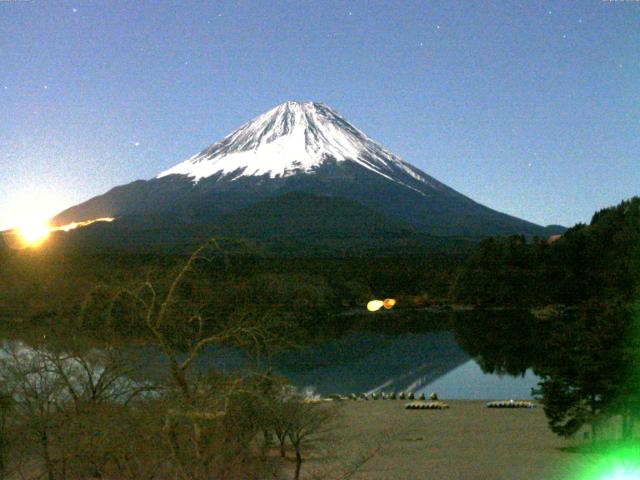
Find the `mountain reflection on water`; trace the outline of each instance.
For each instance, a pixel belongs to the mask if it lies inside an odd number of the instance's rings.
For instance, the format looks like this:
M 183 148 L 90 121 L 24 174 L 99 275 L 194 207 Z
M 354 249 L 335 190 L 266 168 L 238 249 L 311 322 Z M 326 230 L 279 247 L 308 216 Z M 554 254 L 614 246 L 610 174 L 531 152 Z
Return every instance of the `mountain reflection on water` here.
M 456 343 L 453 332 L 404 333 L 393 335 L 365 331 L 351 333 L 340 338 L 274 355 L 271 363 L 273 370 L 299 388 L 309 388 L 323 395 L 334 393 L 344 394 L 377 391 L 392 391 L 417 390 L 469 360 L 468 356 Z M 239 351 L 231 348 L 210 347 L 196 360 L 195 370 L 204 371 L 212 367 L 228 372 L 251 368 L 251 361 Z M 168 366 L 165 359 L 156 351 L 146 346 L 142 375 L 148 378 L 160 375 Z
M 424 387 L 434 380 L 467 361 L 469 357 L 456 343 L 453 332 L 406 333 L 395 335 L 388 335 L 370 332 L 358 332 L 318 347 L 288 354 L 286 358 L 277 358 L 275 369 L 297 386 L 313 386 L 321 394 L 384 391 L 414 391 Z
M 326 338 L 316 344 L 278 353 L 272 356 L 270 364 L 275 373 L 287 378 L 292 384 L 302 389 L 311 389 L 323 395 L 371 392 L 411 391 L 417 394 L 436 392 L 443 398 L 480 399 L 529 398 L 531 388 L 537 386 L 538 379 L 529 369 L 535 354 L 535 332 L 531 331 L 527 315 L 520 312 L 483 312 L 475 311 L 435 316 L 427 314 L 408 319 L 404 316 L 375 317 L 379 322 L 367 324 Z M 256 366 L 250 358 L 236 348 L 212 346 L 203 351 L 193 364 L 194 371 L 203 373 L 212 368 L 225 372 L 249 371 Z M 128 350 L 139 363 L 139 370 L 135 376 L 137 381 L 160 380 L 168 372 L 168 362 L 155 347 L 138 345 Z M 29 348 L 48 348 L 43 343 Z
M 434 381 L 424 389 L 415 393 L 418 394 L 423 393 L 427 396 L 432 392 L 437 392 L 441 398 L 454 399 L 478 399 L 482 400 L 509 399 L 533 399 L 531 388 L 536 388 L 540 379 L 531 370 L 527 370 L 524 375 L 520 376 L 490 374 L 483 372 L 477 361 L 469 360 L 468 361 Z
M 436 391 L 443 398 L 489 399 L 498 398 L 530 398 L 531 388 L 537 386 L 538 378 L 528 370 L 530 348 L 526 345 L 532 338 L 522 312 L 465 312 L 453 314 L 453 318 L 446 318 L 446 323 L 453 329 L 433 331 L 433 317 L 427 322 L 418 318 L 409 322 L 404 321 L 400 329 L 370 327 L 356 330 L 314 345 L 279 353 L 271 358 L 272 369 L 300 388 L 309 388 L 323 395 L 371 392 L 412 391 L 418 394 Z M 251 361 L 237 349 L 210 347 L 197 360 L 196 369 L 203 371 L 212 367 L 226 372 L 251 368 Z M 144 375 L 153 375 L 166 369 L 166 364 L 158 353 L 150 350 L 145 353 Z

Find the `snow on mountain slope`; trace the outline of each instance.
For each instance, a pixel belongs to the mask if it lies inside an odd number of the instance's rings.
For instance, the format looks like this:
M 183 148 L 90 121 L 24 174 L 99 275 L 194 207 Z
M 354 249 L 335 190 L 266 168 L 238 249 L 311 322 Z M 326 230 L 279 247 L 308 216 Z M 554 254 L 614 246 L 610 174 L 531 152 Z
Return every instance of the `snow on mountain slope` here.
M 219 142 L 214 144 L 193 157 L 159 174 L 156 178 L 175 174 L 188 176 L 195 182 L 219 174 L 220 178 L 232 181 L 244 176 L 259 176 L 266 175 L 270 178 L 279 178 L 301 173 L 311 173 L 326 161 L 333 160 L 337 162 L 351 161 L 390 180 L 422 193 L 406 183 L 406 175 L 435 189 L 441 189 L 443 185 L 402 160 L 369 138 L 329 107 L 320 103 L 304 102 L 285 102 L 245 124 Z

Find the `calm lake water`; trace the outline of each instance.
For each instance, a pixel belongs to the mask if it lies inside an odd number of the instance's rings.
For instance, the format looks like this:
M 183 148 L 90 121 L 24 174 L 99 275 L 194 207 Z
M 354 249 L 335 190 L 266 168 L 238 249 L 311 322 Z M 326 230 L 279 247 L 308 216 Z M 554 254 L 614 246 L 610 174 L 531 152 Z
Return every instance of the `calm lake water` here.
M 452 332 L 409 333 L 396 335 L 387 335 L 359 332 L 302 353 L 290 354 L 286 362 L 276 358 L 276 369 L 299 387 L 312 387 L 321 394 L 339 393 L 343 394 L 365 392 L 413 391 L 417 394 L 437 392 L 440 398 L 464 399 L 531 399 L 531 387 L 537 387 L 539 379 L 529 370 L 523 376 L 500 375 L 484 373 L 478 364 L 458 345 Z
M 473 330 L 439 331 L 420 331 L 424 322 L 419 321 L 412 325 L 403 324 L 403 331 L 399 332 L 394 328 L 381 331 L 360 330 L 311 346 L 276 355 L 271 362 L 275 373 L 285 377 L 297 387 L 314 391 L 323 395 L 338 394 L 411 391 L 416 394 L 436 392 L 442 399 L 530 399 L 532 387 L 537 387 L 538 378 L 528 370 L 521 376 L 498 375 L 484 373 L 478 364 L 459 343 L 482 337 Z M 250 368 L 251 361 L 237 349 L 214 347 L 204 350 L 193 366 L 201 372 L 213 367 L 228 372 Z M 165 374 L 168 368 L 164 357 L 151 347 L 135 347 L 141 358 L 140 379 L 153 379 Z M 486 327 L 474 319 L 472 328 L 480 328 L 486 337 L 492 338 L 499 330 L 490 325 Z M 477 344 L 470 347 L 478 356 Z
M 483 373 L 479 365 L 458 344 L 452 331 L 391 334 L 367 332 L 356 332 L 319 345 L 277 355 L 272 362 L 275 372 L 285 377 L 299 388 L 312 390 L 323 395 L 371 392 L 411 391 L 417 394 L 437 392 L 440 398 L 461 399 L 531 399 L 531 387 L 537 387 L 538 378 L 529 371 L 523 376 L 514 376 Z M 203 370 L 211 366 L 229 372 L 247 367 L 250 361 L 233 349 L 209 348 L 198 360 L 196 367 Z M 162 358 L 150 352 L 145 354 L 146 361 L 144 367 L 149 375 L 164 369 Z
M 522 376 L 516 376 L 489 374 L 484 373 L 474 360 L 470 360 L 434 381 L 423 390 L 428 397 L 430 392 L 437 392 L 441 398 L 460 399 L 532 399 L 531 389 L 536 388 L 540 379 L 529 370 Z

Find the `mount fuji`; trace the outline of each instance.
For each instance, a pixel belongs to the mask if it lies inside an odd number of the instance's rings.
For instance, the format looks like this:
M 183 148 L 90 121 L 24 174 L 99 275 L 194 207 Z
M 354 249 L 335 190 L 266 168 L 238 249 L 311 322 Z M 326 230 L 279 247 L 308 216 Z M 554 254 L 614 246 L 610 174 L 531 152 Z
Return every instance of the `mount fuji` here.
M 333 109 L 321 103 L 301 102 L 286 102 L 249 121 L 218 142 L 149 180 L 140 180 L 118 187 L 62 212 L 52 219 L 52 224 L 59 225 L 105 217 L 116 217 L 113 227 L 126 225 L 129 230 L 152 229 L 161 224 L 163 232 L 209 226 L 225 233 L 254 236 L 271 235 L 404 236 L 408 233 L 479 238 L 483 236 L 517 234 L 544 236 L 554 232 L 553 228 L 540 226 L 486 207 L 461 194 L 393 154 L 352 125 Z

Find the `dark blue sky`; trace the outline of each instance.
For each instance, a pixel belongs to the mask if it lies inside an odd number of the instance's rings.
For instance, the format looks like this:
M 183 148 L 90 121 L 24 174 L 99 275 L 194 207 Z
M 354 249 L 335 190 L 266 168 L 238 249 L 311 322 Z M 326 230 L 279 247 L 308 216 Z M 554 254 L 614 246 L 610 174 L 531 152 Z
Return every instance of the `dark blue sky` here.
M 0 228 L 9 226 L 29 201 L 51 213 L 138 178 L 149 178 L 195 153 L 253 117 L 286 100 L 312 100 L 327 103 L 370 136 L 407 161 L 459 191 L 488 206 L 542 224 L 588 221 L 593 211 L 640 192 L 640 2 L 592 0 L 552 2 L 517 1 L 365 2 L 293 1 L 228 2 L 166 1 L 0 1 Z

